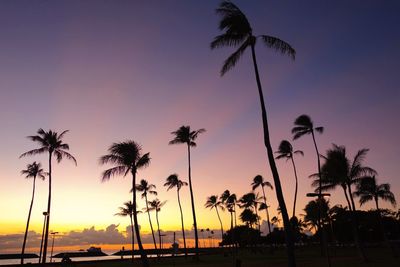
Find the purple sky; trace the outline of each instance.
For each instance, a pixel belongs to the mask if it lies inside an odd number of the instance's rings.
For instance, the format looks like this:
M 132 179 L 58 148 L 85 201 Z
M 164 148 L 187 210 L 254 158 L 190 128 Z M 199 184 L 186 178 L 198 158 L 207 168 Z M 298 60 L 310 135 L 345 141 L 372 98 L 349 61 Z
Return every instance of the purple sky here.
M 220 1 L 0 1 L 0 121 L 2 126 L 0 160 L 0 234 L 23 232 L 32 184 L 19 175 L 20 170 L 34 160 L 45 162 L 45 157 L 17 159 L 20 154 L 36 146 L 24 136 L 34 134 L 38 128 L 71 131 L 64 139 L 71 147 L 70 152 L 78 159 L 78 168 L 65 161 L 54 168 L 54 215 L 52 221 L 54 229 L 77 230 L 94 226 L 101 228 L 120 223 L 123 230 L 128 222 L 113 216 L 119 206 L 129 198 L 129 179 L 116 178 L 107 183 L 99 183 L 102 169 L 97 161 L 112 142 L 132 139 L 142 144 L 145 152 L 150 152 L 153 161 L 149 168 L 139 173 L 139 178 L 145 178 L 157 185 L 161 199 L 167 199 L 168 218 L 164 218 L 165 229 L 179 229 L 179 221 L 174 220 L 178 214 L 174 192 L 165 192 L 161 185 L 169 174 L 176 172 L 186 181 L 186 154 L 183 146 L 167 146 L 173 131 L 183 124 L 191 125 L 193 129 L 206 128 L 207 132 L 200 136 L 193 152 L 193 175 L 200 227 L 215 227 L 217 222 L 209 223 L 208 217 L 216 215 L 202 208 L 207 196 L 229 189 L 241 196 L 249 191 L 252 178 L 259 173 L 272 182 L 262 142 L 259 102 L 249 53 L 245 54 L 234 70 L 220 78 L 219 71 L 223 61 L 234 50 L 226 49 L 211 51 L 208 44 L 218 32 L 218 19 L 214 11 Z M 234 1 L 248 17 L 256 34 L 274 35 L 290 43 L 297 51 L 296 61 L 277 54 L 259 44 L 256 48 L 269 116 L 272 142 L 275 150 L 282 139 L 291 139 L 290 130 L 296 117 L 304 113 L 309 114 L 317 126 L 325 126 L 325 133 L 316 138 L 322 153 L 334 143 L 346 146 L 351 158 L 360 148 L 371 148 L 365 163 L 379 171 L 379 182 L 390 182 L 396 197 L 400 198 L 399 161 L 400 150 L 398 145 L 400 92 L 399 88 L 400 48 L 400 3 L 396 1 L 344 1 Z M 298 211 L 299 215 L 307 200 L 304 195 L 311 190 L 308 175 L 316 171 L 316 161 L 310 137 L 293 142 L 295 148 L 305 151 L 304 158 L 297 158 L 300 180 Z M 292 208 L 293 178 L 291 166 L 283 161 L 278 163 L 289 212 Z M 31 229 L 39 231 L 47 194 L 46 183 L 39 183 Z M 330 202 L 345 204 L 341 191 L 337 190 Z M 184 206 L 188 230 L 191 222 L 189 201 Z M 274 192 L 268 192 L 274 214 L 277 206 Z M 225 224 L 229 224 L 228 215 L 224 214 Z

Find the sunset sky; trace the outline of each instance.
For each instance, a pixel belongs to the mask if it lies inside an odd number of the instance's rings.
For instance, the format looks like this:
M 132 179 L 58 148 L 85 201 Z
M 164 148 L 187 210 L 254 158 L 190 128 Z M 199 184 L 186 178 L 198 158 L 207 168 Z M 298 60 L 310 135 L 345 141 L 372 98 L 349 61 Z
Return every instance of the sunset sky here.
M 168 174 L 178 173 L 181 179 L 187 180 L 187 155 L 184 145 L 168 146 L 172 132 L 182 125 L 189 125 L 194 129 L 205 128 L 207 132 L 199 136 L 192 154 L 192 173 L 199 228 L 219 228 L 215 212 L 204 209 L 205 198 L 228 189 L 240 196 L 251 190 L 250 182 L 259 173 L 272 182 L 263 142 L 260 109 L 250 52 L 246 53 L 234 69 L 221 78 L 219 72 L 223 61 L 233 50 L 229 48 L 211 51 L 209 45 L 218 32 L 218 18 L 214 11 L 220 1 L 154 1 L 100 1 L 0 1 L 0 122 L 2 126 L 0 146 L 0 251 L 20 247 L 31 196 L 32 182 L 19 174 L 29 162 L 40 161 L 47 171 L 47 155 L 19 159 L 19 154 L 38 147 L 25 136 L 34 135 L 39 128 L 71 131 L 63 138 L 78 161 L 77 166 L 66 160 L 54 165 L 52 211 L 50 230 L 69 235 L 86 230 L 86 236 L 98 236 L 87 243 L 93 244 L 122 242 L 129 219 L 115 216 L 118 207 L 131 198 L 130 189 L 131 177 L 116 177 L 108 182 L 101 183 L 101 173 L 107 166 L 100 166 L 98 160 L 112 143 L 131 139 L 141 144 L 144 152 L 150 152 L 151 165 L 137 174 L 157 186 L 158 198 L 167 202 L 160 214 L 161 228 L 166 231 L 180 230 L 179 214 L 175 191 L 167 191 L 163 185 Z M 269 119 L 272 143 L 275 151 L 282 139 L 290 139 L 294 119 L 304 113 L 310 115 L 316 126 L 325 126 L 325 132 L 316 139 L 323 154 L 332 144 L 345 145 L 351 158 L 360 148 L 370 148 L 365 164 L 377 170 L 379 182 L 389 182 L 396 197 L 400 202 L 400 148 L 398 144 L 400 92 L 399 88 L 400 50 L 400 3 L 396 1 L 238 1 L 234 1 L 249 18 L 255 34 L 267 34 L 279 37 L 292 45 L 297 52 L 295 61 L 280 55 L 258 43 L 256 48 Z M 304 150 L 305 156 L 296 158 L 300 182 L 297 212 L 299 216 L 309 199 L 304 195 L 311 191 L 309 175 L 317 171 L 316 157 L 310 135 L 292 143 L 295 149 Z M 47 182 L 38 181 L 30 229 L 40 235 L 47 198 Z M 292 210 L 294 179 L 291 165 L 283 160 L 277 162 L 288 209 Z M 192 222 L 188 187 L 181 189 L 186 227 L 190 231 Z M 330 199 L 331 204 L 345 204 L 342 190 L 335 190 Z M 274 191 L 267 190 L 272 215 L 276 215 L 277 202 Z M 138 217 L 144 232 L 149 230 L 147 218 L 142 215 Z M 229 227 L 229 214 L 223 213 L 224 226 Z M 78 239 L 65 245 L 76 244 Z M 374 207 L 368 203 L 365 209 Z

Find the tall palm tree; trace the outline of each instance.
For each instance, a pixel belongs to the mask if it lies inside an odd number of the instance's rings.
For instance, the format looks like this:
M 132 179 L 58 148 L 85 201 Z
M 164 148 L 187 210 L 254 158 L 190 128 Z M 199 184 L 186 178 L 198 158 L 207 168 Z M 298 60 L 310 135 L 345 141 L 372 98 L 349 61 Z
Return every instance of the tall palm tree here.
M 315 128 L 312 119 L 307 115 L 304 114 L 295 119 L 294 125 L 295 123 L 295 127 L 292 128 L 293 140 L 296 140 L 303 136 L 310 134 L 311 134 L 313 140 L 314 146 L 317 156 L 318 172 L 318 176 L 321 182 L 321 171 L 320 156 L 318 148 L 316 143 L 315 136 L 315 132 L 322 134 L 325 128 L 320 126 Z M 321 189 L 319 192 L 319 197 L 321 197 Z
M 280 144 L 277 152 L 274 153 L 280 154 L 275 158 L 278 159 L 286 158 L 287 160 L 291 160 L 294 172 L 295 178 L 295 189 L 294 200 L 292 217 L 295 217 L 296 204 L 298 188 L 298 180 L 296 168 L 293 155 L 296 154 L 304 155 L 303 151 L 299 150 L 293 151 L 293 148 L 290 142 L 286 140 L 282 140 Z
M 132 235 L 131 239 L 132 247 L 132 263 L 134 260 L 134 229 L 133 216 L 134 210 L 132 201 L 126 201 L 128 202 L 124 202 L 124 206 L 123 207 L 119 207 L 119 212 L 114 215 L 126 217 L 124 216 L 129 216 L 130 220 L 131 235 Z M 139 212 L 140 214 L 140 211 L 136 211 Z
M 184 225 L 184 221 L 181 203 L 180 199 L 180 195 L 179 193 L 182 187 L 188 185 L 188 183 L 183 181 L 179 179 L 177 174 L 173 174 L 168 177 L 167 176 L 166 183 L 163 185 L 167 187 L 167 191 L 175 187 L 176 187 L 177 191 L 177 196 L 179 208 L 180 209 L 181 221 L 182 232 L 184 245 L 185 257 L 187 257 L 186 241 L 185 234 Z
M 223 212 L 224 208 L 224 207 L 221 201 L 218 200 L 218 196 L 216 195 L 210 195 L 212 196 L 208 197 L 206 202 L 205 205 L 206 208 L 215 209 L 220 223 L 221 235 L 221 241 L 223 238 L 224 233 L 223 229 L 223 225 L 219 214 L 218 209 L 219 207 Z
M 281 53 L 289 55 L 294 59 L 296 52 L 289 44 L 275 37 L 266 35 L 261 35 L 257 36 L 253 34 L 253 31 L 248 20 L 245 15 L 238 7 L 229 1 L 223 1 L 216 10 L 217 14 L 221 16 L 221 20 L 219 24 L 219 28 L 224 33 L 215 37 L 211 44 L 211 49 L 226 47 L 238 47 L 237 50 L 226 59 L 221 70 L 221 77 L 234 67 L 247 48 L 251 49 L 253 63 L 258 91 L 261 106 L 264 138 L 264 142 L 266 149 L 269 163 L 274 180 L 278 202 L 282 208 L 284 220 L 288 258 L 288 262 L 289 266 L 296 266 L 294 251 L 293 235 L 290 224 L 287 212 L 278 171 L 274 159 L 272 147 L 270 140 L 267 116 L 262 88 L 256 58 L 255 47 L 257 39 L 260 39 L 267 47 L 272 48 Z
M 108 150 L 109 154 L 105 155 L 100 158 L 100 164 L 106 164 L 110 163 L 116 166 L 106 170 L 102 174 L 102 181 L 108 181 L 113 176 L 121 175 L 125 176 L 130 172 L 132 176 L 132 188 L 135 188 L 137 171 L 148 166 L 150 163 L 149 153 L 142 155 L 141 151 L 142 149 L 140 145 L 134 141 L 130 140 L 112 144 Z M 137 209 L 136 190 L 132 190 L 133 216 L 135 231 L 143 266 L 148 267 L 149 265 L 146 253 L 142 244 L 137 216 Z
M 225 207 L 230 213 L 231 220 L 230 225 L 232 231 L 233 227 L 234 223 L 236 227 L 236 205 L 237 199 L 236 194 L 231 194 L 229 190 L 226 190 L 221 194 L 220 199 L 220 200 Z
M 197 145 L 195 141 L 200 133 L 204 133 L 206 130 L 202 128 L 198 130 L 191 130 L 189 126 L 185 126 L 183 125 L 177 130 L 171 133 L 174 135 L 174 139 L 169 142 L 170 145 L 177 144 L 186 144 L 188 153 L 188 175 L 190 195 L 191 199 L 191 203 L 193 219 L 193 224 L 195 236 L 195 256 L 197 260 L 199 256 L 198 245 L 198 236 L 197 223 L 195 209 L 193 189 L 191 175 L 191 152 L 190 147 L 196 147 Z
M 347 157 L 346 149 L 344 146 L 340 146 L 333 144 L 333 148 L 328 150 L 325 157 L 324 156 L 325 161 L 321 169 L 321 173 L 313 183 L 316 188 L 316 191 L 320 192 L 333 189 L 339 186 L 342 188 L 349 208 L 352 219 L 352 228 L 355 242 L 360 256 L 363 260 L 367 259 L 361 244 L 358 231 L 358 222 L 352 189 L 352 186 L 356 183 L 363 177 L 369 175 L 375 175 L 376 171 L 369 167 L 362 165 L 368 151 L 368 149 L 360 149 L 354 157 L 352 161 Z M 316 177 L 316 174 L 311 176 Z
M 339 186 L 343 189 L 348 206 L 351 211 L 356 211 L 352 190 L 352 186 L 360 181 L 365 176 L 371 176 L 377 174 L 375 170 L 362 164 L 369 150 L 365 148 L 358 150 L 352 161 L 348 158 L 346 149 L 344 146 L 340 146 L 333 144 L 333 149 L 328 149 L 324 157 L 325 161 L 322 167 L 322 179 L 315 180 L 313 184 L 317 189 L 315 190 L 327 191 L 331 190 Z M 316 175 L 312 175 L 314 178 Z
M 266 210 L 267 220 L 269 233 L 271 233 L 271 227 L 269 213 L 268 209 L 269 207 L 267 204 L 266 200 L 266 196 L 264 188 L 265 186 L 271 188 L 269 189 L 273 190 L 273 187 L 271 183 L 267 181 L 264 181 L 264 178 L 260 175 L 256 175 L 253 179 L 252 185 L 252 189 L 255 190 L 256 188 L 261 187 L 262 190 L 264 203 L 263 208 L 264 209 Z
M 161 208 L 165 205 L 166 201 L 161 202 L 160 200 L 156 198 L 156 199 L 153 200 L 148 202 L 149 206 L 150 205 L 149 209 L 151 210 L 155 210 L 156 214 L 157 230 L 158 230 L 159 240 L 159 249 L 163 248 L 162 247 L 161 241 L 161 236 L 159 220 L 158 214 L 161 210 Z
M 147 196 L 149 194 L 157 195 L 157 193 L 154 189 L 157 187 L 153 184 L 149 184 L 147 180 L 141 179 L 139 184 L 136 184 L 136 191 L 141 192 L 143 192 L 142 193 L 141 197 L 145 199 L 146 206 L 145 211 L 147 212 L 150 226 L 152 234 L 154 246 L 157 251 L 157 247 L 154 232 L 151 219 L 149 206 L 149 202 Z
M 27 156 L 35 155 L 44 153 L 48 153 L 48 191 L 49 189 L 48 195 L 47 212 L 44 242 L 43 250 L 42 263 L 46 263 L 47 252 L 49 231 L 50 220 L 50 216 L 52 189 L 52 157 L 54 156 L 58 163 L 64 158 L 71 160 L 77 165 L 76 159 L 66 151 L 69 150 L 69 145 L 65 143 L 64 144 L 62 139 L 68 131 L 67 129 L 60 134 L 52 130 L 46 131 L 40 128 L 37 132 L 37 135 L 32 136 L 28 136 L 27 138 L 39 144 L 40 148 L 31 150 L 22 154 L 20 158 Z
M 31 214 L 34 201 L 35 193 L 36 178 L 38 178 L 44 180 L 45 178 L 45 173 L 41 167 L 41 163 L 36 163 L 36 161 L 31 164 L 28 164 L 26 169 L 21 171 L 21 175 L 25 175 L 25 178 L 33 178 L 33 188 L 32 195 L 28 216 L 24 238 L 22 247 L 21 258 L 21 264 L 25 263 L 24 262 L 24 256 L 26 243 L 28 232 Z
M 370 201 L 374 201 L 376 206 L 377 213 L 380 226 L 383 237 L 387 244 L 390 244 L 387 236 L 383 226 L 382 217 L 379 206 L 379 199 L 390 202 L 395 208 L 396 202 L 393 192 L 391 192 L 391 188 L 390 184 L 386 183 L 382 184 L 378 184 L 375 176 L 366 176 L 361 179 L 357 185 L 357 189 L 353 194 L 361 199 L 359 199 L 360 206 Z

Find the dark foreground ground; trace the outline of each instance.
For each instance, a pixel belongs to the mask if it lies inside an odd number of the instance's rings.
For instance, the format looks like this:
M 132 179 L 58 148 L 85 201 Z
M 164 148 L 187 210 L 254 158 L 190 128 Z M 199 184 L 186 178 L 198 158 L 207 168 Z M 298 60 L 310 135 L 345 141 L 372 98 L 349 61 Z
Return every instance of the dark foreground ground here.
M 366 251 L 369 261 L 365 262 L 361 261 L 354 248 L 339 248 L 331 250 L 331 266 L 334 267 L 400 267 L 400 258 L 396 258 L 385 248 L 367 248 Z M 208 267 L 212 266 L 223 267 L 235 267 L 235 257 L 226 250 L 225 253 L 219 252 L 216 254 L 201 255 L 199 261 L 194 261 L 192 257 L 185 258 L 183 257 L 172 257 L 156 259 L 150 259 L 150 266 L 177 267 Z M 256 252 L 248 250 L 243 250 L 239 252 L 237 259 L 239 259 L 242 267 L 255 267 L 268 266 L 279 267 L 287 266 L 286 253 L 284 249 L 278 249 L 272 254 L 267 250 L 263 251 L 259 250 Z M 321 257 L 318 248 L 296 248 L 297 267 L 311 267 L 328 266 L 327 258 Z M 130 260 L 109 260 L 81 262 L 74 262 L 70 264 L 64 264 L 58 263 L 46 264 L 47 267 L 61 267 L 65 266 L 72 267 L 124 267 L 141 266 L 140 260 L 136 259 L 134 263 Z M 29 266 L 35 267 L 39 264 L 29 264 Z

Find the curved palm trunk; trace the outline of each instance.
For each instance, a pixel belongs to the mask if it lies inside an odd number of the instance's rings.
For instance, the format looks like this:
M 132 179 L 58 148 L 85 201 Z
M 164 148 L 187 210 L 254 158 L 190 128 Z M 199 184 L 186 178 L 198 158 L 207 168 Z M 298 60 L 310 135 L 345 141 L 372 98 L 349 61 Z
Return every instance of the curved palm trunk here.
M 188 143 L 188 173 L 189 185 L 191 200 L 192 211 L 193 217 L 193 224 L 195 235 L 195 258 L 197 259 L 199 258 L 198 241 L 198 237 L 197 224 L 195 210 L 194 199 L 192 186 L 191 175 L 191 167 L 190 146 Z
M 133 178 L 132 181 L 132 185 L 133 191 L 132 189 L 133 195 L 133 215 L 134 225 L 137 241 L 139 249 L 139 254 L 140 252 L 143 267 L 149 267 L 149 264 L 146 253 L 143 247 L 141 239 L 140 234 L 139 226 L 137 217 L 136 198 L 136 191 L 135 187 L 136 183 L 136 170 L 132 170 L 132 174 Z
M 234 229 L 233 228 L 233 211 L 230 211 L 230 230 Z
M 43 249 L 42 263 L 46 263 L 47 251 L 48 242 L 49 228 L 50 216 L 51 200 L 51 196 L 52 172 L 52 163 L 51 165 L 52 159 L 52 152 L 53 151 L 49 152 L 49 162 L 48 160 L 49 168 L 49 179 L 48 177 L 49 184 L 48 201 L 47 214 L 45 232 Z
M 264 203 L 266 208 L 266 213 L 267 217 L 268 227 L 269 233 L 271 233 L 271 229 L 270 220 L 268 208 L 266 201 L 266 197 L 265 193 L 264 186 L 262 186 L 262 190 L 264 199 Z
M 132 214 L 130 216 L 131 227 L 132 241 L 131 239 L 132 245 L 132 263 L 134 260 L 134 230 Z
M 221 231 L 221 241 L 223 240 L 223 236 L 224 234 L 222 222 L 219 214 L 218 209 L 216 206 L 215 209 L 220 223 Z
M 185 257 L 187 257 L 186 241 L 185 234 L 184 225 L 184 221 L 182 209 L 180 199 L 179 189 L 177 189 L 177 193 L 178 201 L 181 217 L 181 223 L 182 231 L 184 246 Z
M 292 163 L 295 176 L 295 190 L 294 197 L 293 212 L 292 217 L 295 217 L 296 204 L 298 188 L 298 181 L 297 172 L 295 164 L 293 157 L 292 155 L 291 158 Z
M 234 205 L 234 222 L 235 228 L 237 225 L 237 221 L 236 206 L 236 202 Z
M 152 234 L 153 241 L 155 249 L 156 251 L 157 249 L 156 241 L 153 228 L 152 224 L 149 210 L 148 205 L 148 203 L 147 194 L 145 195 L 146 207 L 148 215 L 149 222 Z
M 24 262 L 24 255 L 26 243 L 28 232 L 30 220 L 31 214 L 32 209 L 34 200 L 35 192 L 35 188 L 36 176 L 34 176 L 33 181 L 33 188 L 32 197 L 29 210 L 28 216 L 25 233 L 24 236 L 23 244 L 22 248 L 21 257 L 21 264 L 25 263 Z
M 287 249 L 288 261 L 288 266 L 295 267 L 296 263 L 294 251 L 294 243 L 293 232 L 291 228 L 288 215 L 284 198 L 281 186 L 279 175 L 275 162 L 272 148 L 269 136 L 269 131 L 268 126 L 267 115 L 264 100 L 260 79 L 258 69 L 256 58 L 255 49 L 255 45 L 254 41 L 251 45 L 252 56 L 256 79 L 260 101 L 262 112 L 262 116 L 264 135 L 264 142 L 267 152 L 269 163 L 273 177 L 274 181 L 276 194 L 281 210 L 284 223 L 285 236 Z
M 352 207 L 350 201 L 348 197 L 347 190 L 345 186 L 342 186 L 345 196 L 349 210 L 352 211 Z

